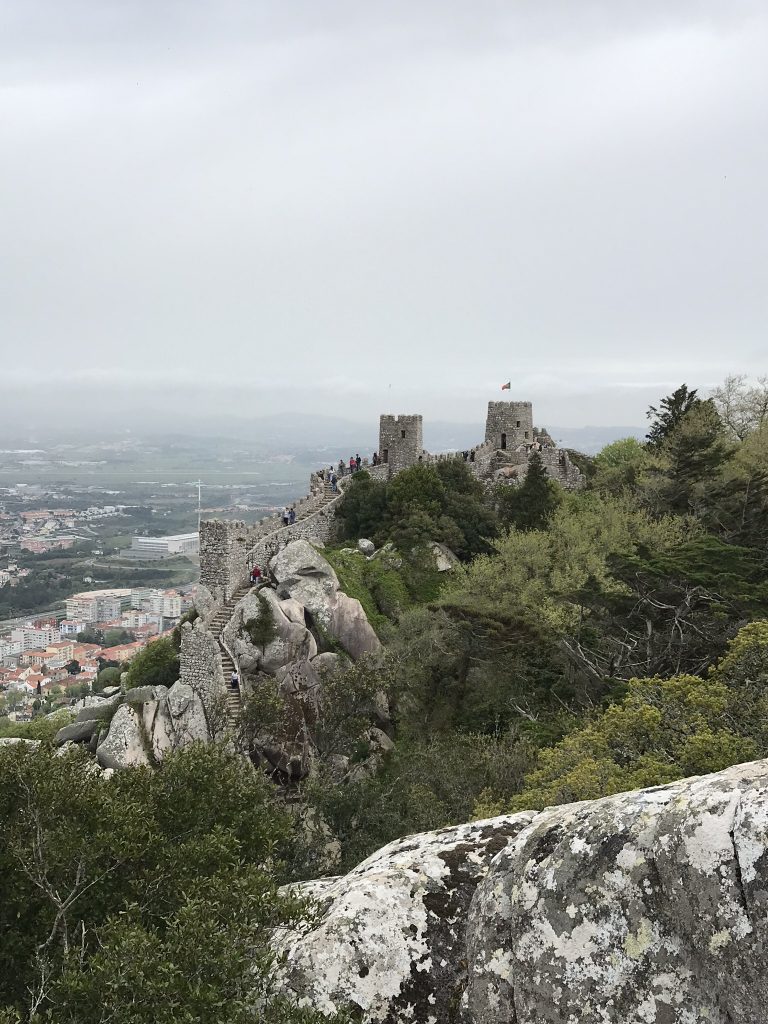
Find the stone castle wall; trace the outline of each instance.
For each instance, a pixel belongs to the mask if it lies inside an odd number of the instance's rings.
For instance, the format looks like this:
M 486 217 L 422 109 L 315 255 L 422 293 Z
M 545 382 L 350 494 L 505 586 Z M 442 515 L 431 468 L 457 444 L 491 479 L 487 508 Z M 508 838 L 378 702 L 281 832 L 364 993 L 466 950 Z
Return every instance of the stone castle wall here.
M 389 468 L 388 472 L 390 476 L 418 462 L 424 453 L 423 444 L 423 417 L 419 415 L 381 415 L 380 420 L 379 445 L 379 454 L 383 461 Z
M 315 492 L 292 505 L 299 517 L 293 525 L 285 526 L 278 515 L 268 517 L 252 525 L 239 521 L 205 520 L 201 523 L 200 540 L 200 581 L 211 593 L 217 605 L 227 601 L 247 579 L 251 568 L 255 563 L 263 569 L 271 556 L 292 540 L 303 539 L 325 543 L 331 539 L 334 527 L 335 507 L 339 499 L 328 501 L 325 496 L 322 483 L 314 474 L 311 486 Z
M 226 686 L 223 674 L 218 644 L 212 633 L 205 628 L 200 619 L 193 625 L 185 623 L 181 630 L 180 679 L 191 687 L 196 693 L 225 692 Z
M 491 401 L 488 405 L 485 436 L 486 443 L 493 444 L 498 449 L 515 449 L 519 444 L 532 443 L 534 436 L 532 402 Z

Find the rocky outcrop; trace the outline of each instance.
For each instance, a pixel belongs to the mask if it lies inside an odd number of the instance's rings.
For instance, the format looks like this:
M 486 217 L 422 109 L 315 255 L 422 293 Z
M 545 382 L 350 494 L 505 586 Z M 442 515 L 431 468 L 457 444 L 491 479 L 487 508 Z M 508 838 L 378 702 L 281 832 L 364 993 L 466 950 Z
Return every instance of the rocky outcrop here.
M 180 749 L 197 740 L 208 742 L 221 735 L 226 717 L 225 697 L 217 705 L 217 691 L 201 692 L 180 681 L 169 688 L 162 686 L 135 688 L 124 695 L 113 716 L 107 734 L 102 736 L 95 751 L 98 761 L 103 767 L 118 768 L 157 763 L 172 750 Z M 60 735 L 80 724 L 88 723 L 77 723 L 60 731 Z M 92 721 L 91 725 L 97 730 L 101 725 L 101 721 Z
M 312 891 L 319 902 L 320 918 L 303 934 L 280 935 L 278 942 L 287 955 L 282 980 L 307 1004 L 328 1013 L 347 1008 L 370 1024 L 695 1024 L 766 1024 L 768 1015 L 768 761 L 737 766 L 717 774 L 599 800 L 504 817 L 392 843 L 344 877 L 316 884 Z
M 430 550 L 434 559 L 435 567 L 439 573 L 450 571 L 461 564 L 458 558 L 448 546 L 442 543 L 436 542 L 430 543 Z
M 139 713 L 131 704 L 121 704 L 113 718 L 107 735 L 98 746 L 96 753 L 99 764 L 105 768 L 123 768 L 150 764 L 142 737 Z
M 327 630 L 331 627 L 331 610 L 334 599 L 339 590 L 339 582 L 335 572 L 325 558 L 307 541 L 299 540 L 288 544 L 270 560 L 270 571 L 276 582 L 278 597 L 294 599 L 311 613 L 314 620 Z
M 79 742 L 88 741 L 99 730 L 99 723 L 97 719 L 88 718 L 90 719 L 76 721 L 59 729 L 55 737 L 55 744 L 62 745 L 67 742 Z
M 462 956 L 469 903 L 492 858 L 527 822 L 529 815 L 518 815 L 486 822 L 479 822 L 403 839 L 383 848 L 343 878 L 310 883 L 303 891 L 319 903 L 320 917 L 314 928 L 280 935 L 279 947 L 287 956 L 280 980 L 305 1004 L 328 1014 L 350 1009 L 362 1012 L 362 1020 L 390 1024 L 401 1021 L 428 1022 L 455 1022 L 466 983 L 466 966 Z
M 263 588 L 257 591 L 250 591 L 236 606 L 231 621 L 224 629 L 224 637 L 227 644 L 237 657 L 241 672 L 245 675 L 254 674 L 260 670 L 273 675 L 284 666 L 297 661 L 305 661 L 317 655 L 317 645 L 314 638 L 304 623 L 304 608 L 295 600 L 280 601 L 274 590 Z M 258 623 L 267 615 L 271 618 L 276 636 L 271 642 L 262 647 L 254 643 L 248 631 L 248 623 Z
M 96 721 L 108 720 L 112 715 L 121 701 L 121 696 L 119 692 L 113 696 L 89 704 L 78 712 L 75 718 L 75 722 Z
M 341 592 L 336 573 L 323 556 L 307 541 L 299 540 L 289 544 L 273 557 L 270 563 L 270 570 L 277 584 L 277 597 L 299 602 L 309 614 L 312 625 L 321 633 L 336 641 L 354 659 L 379 649 L 380 643 L 359 601 Z

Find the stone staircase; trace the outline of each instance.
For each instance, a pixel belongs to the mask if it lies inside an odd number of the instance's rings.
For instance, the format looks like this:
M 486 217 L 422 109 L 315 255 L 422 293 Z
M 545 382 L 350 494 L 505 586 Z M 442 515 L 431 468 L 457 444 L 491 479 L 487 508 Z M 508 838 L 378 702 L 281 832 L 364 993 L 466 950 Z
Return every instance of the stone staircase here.
M 222 633 L 232 616 L 235 606 L 251 588 L 249 583 L 240 587 L 216 613 L 210 624 L 210 630 L 216 638 L 219 648 L 219 653 L 224 679 L 227 690 L 228 720 L 230 727 L 234 727 L 241 707 L 241 696 L 240 689 L 234 690 L 231 685 L 231 676 L 236 667 L 222 642 Z
M 231 728 L 235 727 L 241 707 L 241 696 L 240 687 L 236 692 L 231 685 L 231 676 L 236 667 L 222 642 L 222 633 L 232 616 L 235 606 L 251 590 L 251 584 L 247 583 L 240 586 L 235 592 L 217 611 L 210 623 L 210 629 L 217 641 L 224 680 L 227 688 L 228 721 Z M 315 514 L 327 504 L 341 496 L 341 480 L 337 486 L 338 490 L 333 492 L 330 482 L 325 481 L 320 503 L 299 511 L 296 523 Z M 272 534 L 276 535 L 286 528 L 281 522 L 271 533 L 267 533 L 261 540 L 267 540 Z

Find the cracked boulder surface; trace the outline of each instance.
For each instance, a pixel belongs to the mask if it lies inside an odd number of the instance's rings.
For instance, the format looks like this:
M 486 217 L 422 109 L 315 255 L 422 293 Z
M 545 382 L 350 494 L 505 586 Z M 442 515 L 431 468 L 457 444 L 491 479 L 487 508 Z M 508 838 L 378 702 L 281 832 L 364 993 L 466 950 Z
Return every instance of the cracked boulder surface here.
M 358 1020 L 379 1024 L 394 1024 L 401 1021 L 459 1024 L 461 999 L 466 983 L 465 932 L 469 903 L 493 856 L 528 823 L 532 814 L 524 813 L 408 837 L 385 846 L 344 877 L 307 883 L 299 887 L 302 894 L 316 899 L 320 912 L 318 921 L 304 929 L 280 934 L 279 949 L 287 955 L 279 981 L 299 997 L 301 1004 L 328 1014 L 350 1009 Z
M 465 1007 L 473 1024 L 700 1024 L 766 1024 L 768 1014 L 768 761 L 761 761 L 669 785 L 542 811 L 498 856 L 474 897 L 468 928 L 469 983 Z
M 279 947 L 287 954 L 281 980 L 307 1005 L 329 1014 L 343 1009 L 365 1024 L 694 1024 L 768 1024 L 768 760 L 731 767 L 720 773 L 601 799 L 487 820 L 408 838 L 388 845 L 345 876 L 306 884 L 304 891 L 318 902 L 318 917 L 302 931 L 281 934 Z

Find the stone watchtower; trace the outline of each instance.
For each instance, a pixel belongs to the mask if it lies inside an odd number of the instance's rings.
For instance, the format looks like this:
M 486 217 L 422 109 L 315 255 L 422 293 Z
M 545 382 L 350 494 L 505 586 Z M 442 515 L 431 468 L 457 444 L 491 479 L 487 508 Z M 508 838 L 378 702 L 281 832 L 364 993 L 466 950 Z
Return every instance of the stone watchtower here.
M 380 415 L 379 454 L 381 461 L 389 467 L 389 477 L 418 462 L 423 453 L 423 428 L 421 415 Z
M 490 401 L 488 407 L 485 436 L 486 443 L 491 443 L 498 449 L 504 450 L 509 449 L 513 450 L 522 444 L 532 442 L 534 438 L 532 412 L 532 402 Z

